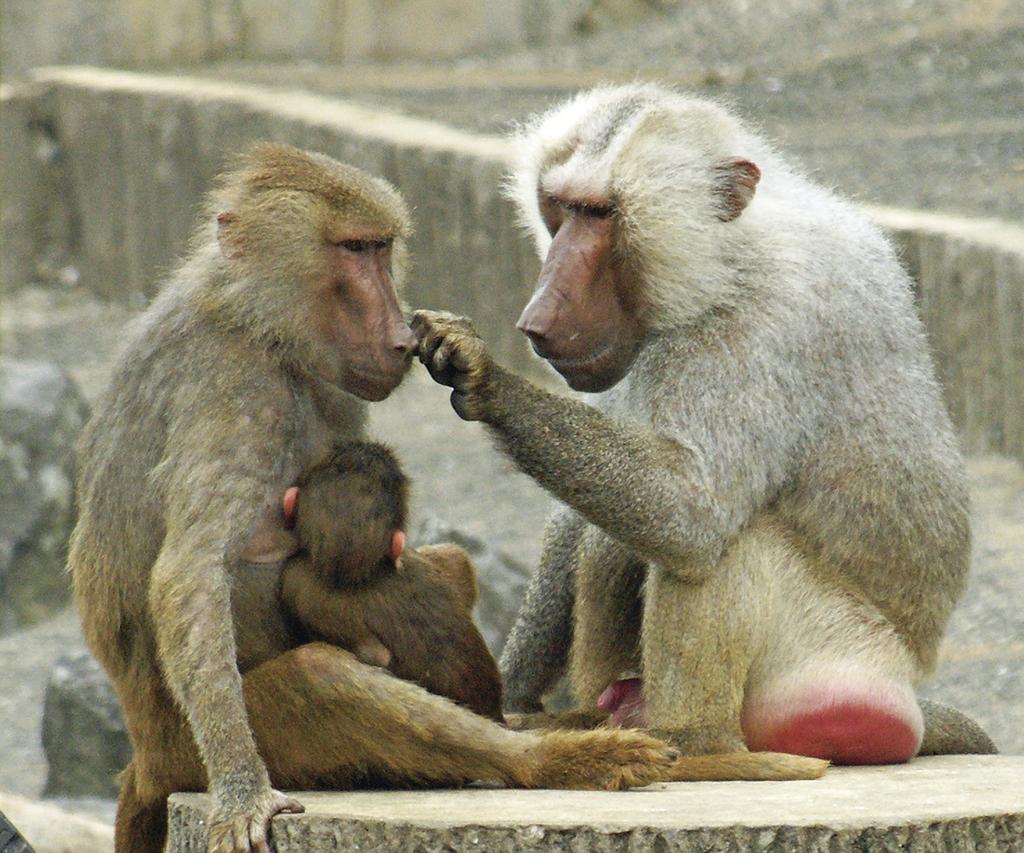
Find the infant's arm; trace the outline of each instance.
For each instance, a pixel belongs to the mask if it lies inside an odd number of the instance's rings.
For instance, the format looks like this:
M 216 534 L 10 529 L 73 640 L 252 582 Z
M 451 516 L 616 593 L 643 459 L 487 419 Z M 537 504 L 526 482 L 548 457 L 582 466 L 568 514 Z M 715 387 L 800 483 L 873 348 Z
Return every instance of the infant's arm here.
M 359 660 L 370 665 L 385 667 L 391 662 L 391 653 L 366 625 L 363 608 L 359 602 L 360 593 L 330 588 L 325 584 L 308 559 L 295 556 L 285 564 L 281 578 L 281 599 L 285 607 L 309 634 L 351 651 Z
M 366 664 L 383 668 L 388 668 L 393 655 L 375 635 L 368 633 L 363 638 L 356 642 L 355 647 L 351 650 L 360 661 Z

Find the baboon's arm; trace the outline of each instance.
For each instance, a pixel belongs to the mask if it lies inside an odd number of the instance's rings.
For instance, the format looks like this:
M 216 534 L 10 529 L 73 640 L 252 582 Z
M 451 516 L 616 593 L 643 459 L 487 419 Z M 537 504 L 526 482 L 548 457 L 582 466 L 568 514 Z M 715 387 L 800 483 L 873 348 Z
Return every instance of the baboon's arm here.
M 281 460 L 286 459 L 287 441 L 276 409 L 250 398 L 251 407 L 234 418 L 206 417 L 198 403 L 170 428 L 164 460 L 155 477 L 164 494 L 166 531 L 160 552 L 152 570 L 148 600 L 156 638 L 158 658 L 166 683 L 186 715 L 209 777 L 209 788 L 215 799 L 215 820 L 230 821 L 252 814 L 257 822 L 274 798 L 266 770 L 254 743 L 243 702 L 241 677 L 237 667 L 227 564 L 241 554 L 271 508 L 281 499 Z
M 702 452 L 678 430 L 675 435 L 616 419 L 580 401 L 551 394 L 494 365 L 495 374 L 482 419 L 494 429 L 506 451 L 522 470 L 565 503 L 649 562 L 690 575 L 699 574 L 717 563 L 726 542 L 745 520 L 727 515 L 716 497 L 713 476 L 730 465 L 731 459 L 717 458 L 712 472 Z M 721 449 L 723 456 L 729 452 L 728 438 L 723 438 Z
M 318 637 L 340 647 L 353 651 L 358 640 L 369 633 L 365 626 L 365 614 L 373 595 L 361 594 L 359 589 L 342 592 L 328 588 L 307 559 L 295 558 L 286 564 L 281 577 L 281 598 L 284 605 L 304 626 Z
M 152 572 L 149 601 L 153 615 L 160 664 L 169 688 L 185 712 L 208 773 L 212 792 L 223 786 L 269 789 L 269 781 L 247 724 L 232 629 L 229 585 L 224 565 L 224 542 L 218 532 L 203 524 L 170 530 Z
M 417 311 L 412 322 L 420 340 L 419 357 L 436 381 L 453 387 L 452 404 L 461 418 L 486 422 L 517 465 L 563 502 L 635 552 L 639 558 L 695 581 L 716 565 L 727 543 L 774 494 L 784 481 L 789 453 L 804 429 L 799 413 L 813 409 L 805 391 L 789 380 L 785 385 L 765 364 L 744 361 L 722 348 L 688 357 L 685 381 L 670 373 L 662 386 L 646 389 L 652 405 L 643 422 L 620 420 L 578 400 L 553 395 L 495 364 L 468 319 L 441 312 Z M 682 398 L 681 387 L 700 388 L 699 399 Z M 751 422 L 765 424 L 761 431 L 751 428 Z

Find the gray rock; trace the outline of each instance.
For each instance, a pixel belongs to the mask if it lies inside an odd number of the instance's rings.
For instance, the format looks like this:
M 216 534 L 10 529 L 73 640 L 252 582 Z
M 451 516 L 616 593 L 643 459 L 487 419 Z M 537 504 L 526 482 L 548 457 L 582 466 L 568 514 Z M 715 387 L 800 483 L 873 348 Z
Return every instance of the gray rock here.
M 115 797 L 118 790 L 116 776 L 131 759 L 131 749 L 116 696 L 106 675 L 99 664 L 88 652 L 79 651 L 58 659 L 46 689 L 42 730 L 43 744 L 49 766 L 44 795 L 71 797 Z
M 88 415 L 88 408 L 75 384 L 63 370 L 49 363 L 0 360 L 0 633 L 47 618 L 68 603 L 70 587 L 64 570 L 67 540 L 73 524 L 74 443 Z
M 414 546 L 450 542 L 463 547 L 470 555 L 476 568 L 480 595 L 476 616 L 479 627 L 492 653 L 499 654 L 513 623 L 529 579 L 529 569 L 504 552 L 435 518 L 429 517 L 422 520 L 410 533 L 410 540 Z

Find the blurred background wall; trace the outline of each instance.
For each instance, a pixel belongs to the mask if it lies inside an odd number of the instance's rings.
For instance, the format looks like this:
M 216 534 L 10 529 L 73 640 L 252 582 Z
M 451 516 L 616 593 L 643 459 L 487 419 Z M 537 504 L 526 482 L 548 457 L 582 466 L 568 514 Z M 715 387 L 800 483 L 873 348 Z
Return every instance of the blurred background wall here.
M 141 65 L 176 64 L 224 59 L 333 61 L 450 58 L 483 51 L 547 44 L 571 34 L 581 34 L 679 4 L 670 0 L 404 0 L 136 0 L 3 0 L 0 4 L 0 63 L 6 76 L 17 75 L 34 66 L 58 64 Z

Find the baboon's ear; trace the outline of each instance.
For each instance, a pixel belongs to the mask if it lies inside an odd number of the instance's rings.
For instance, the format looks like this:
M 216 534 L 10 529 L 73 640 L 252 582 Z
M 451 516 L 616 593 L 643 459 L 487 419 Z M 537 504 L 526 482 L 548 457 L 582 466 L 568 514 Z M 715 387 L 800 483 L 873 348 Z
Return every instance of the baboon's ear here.
M 722 222 L 728 222 L 738 218 L 752 199 L 761 176 L 761 170 L 752 162 L 742 158 L 734 158 L 719 164 L 716 168 L 716 191 L 719 197 L 720 209 L 718 217 Z

